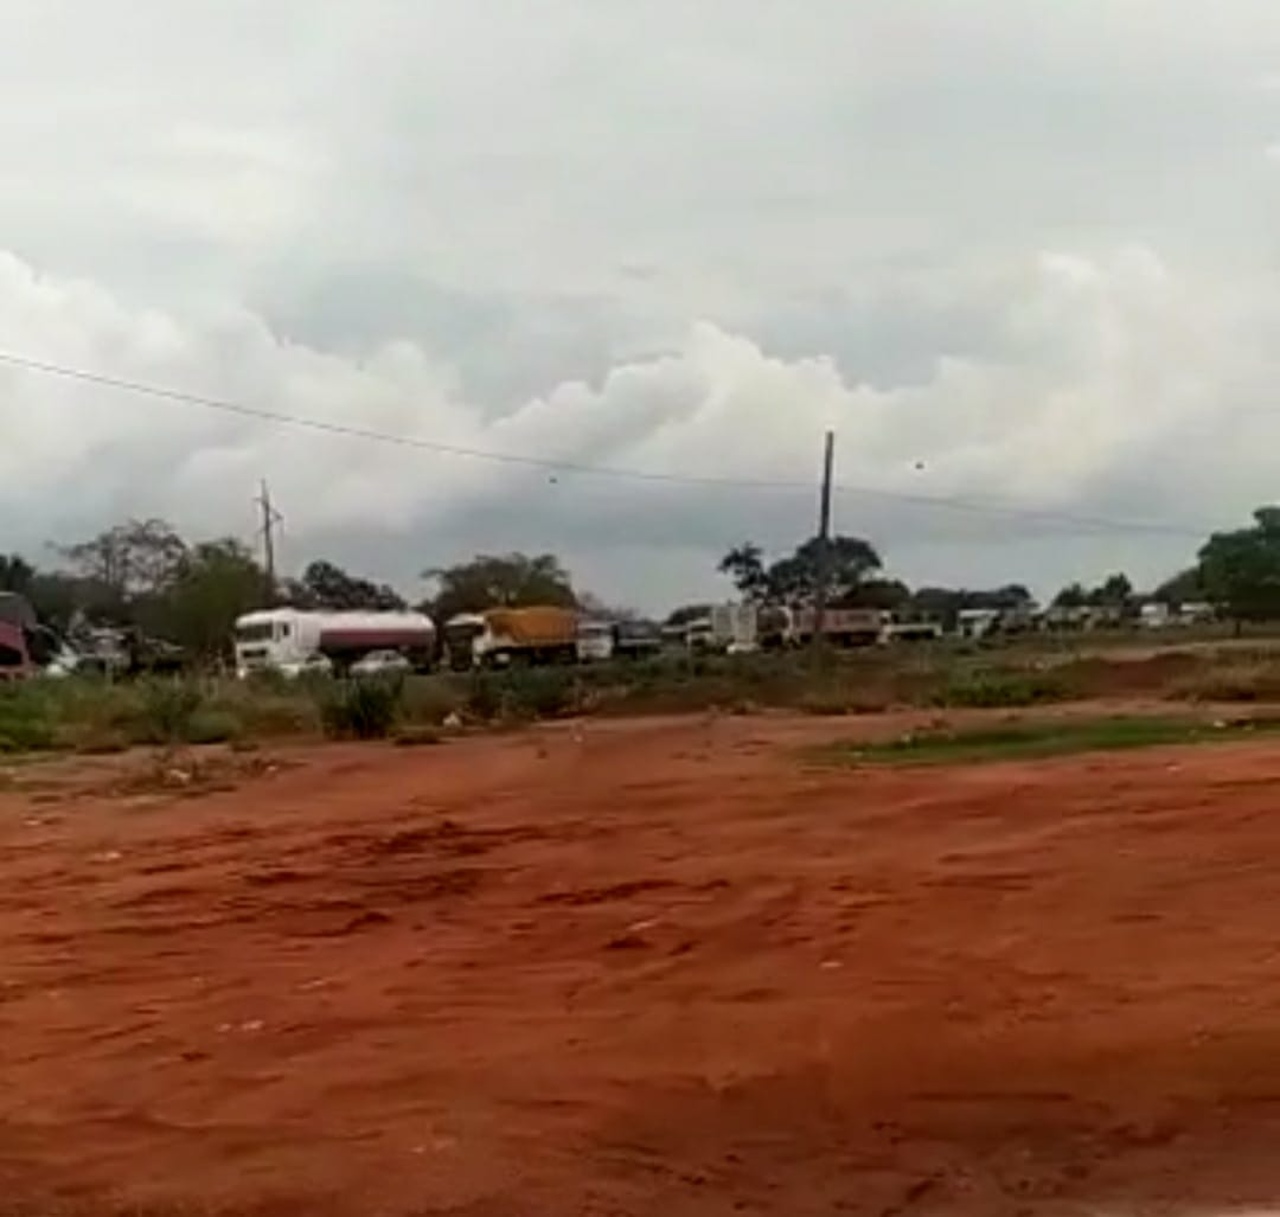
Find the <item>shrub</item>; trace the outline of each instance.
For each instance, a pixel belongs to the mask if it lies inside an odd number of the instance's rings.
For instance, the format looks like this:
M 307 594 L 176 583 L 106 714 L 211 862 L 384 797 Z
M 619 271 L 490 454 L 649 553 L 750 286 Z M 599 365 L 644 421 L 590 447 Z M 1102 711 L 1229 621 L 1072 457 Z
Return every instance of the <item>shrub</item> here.
M 476 670 L 470 675 L 465 700 L 465 708 L 469 716 L 485 723 L 498 717 L 503 709 L 503 692 L 500 676 L 496 673 L 484 670 Z
M 1168 695 L 1175 699 L 1214 702 L 1280 702 L 1280 664 L 1264 663 L 1235 664 L 1225 668 L 1192 674 L 1173 683 L 1168 690 Z
M 1049 673 L 1015 672 L 988 669 L 952 674 L 932 698 L 933 704 L 943 707 L 964 708 L 1014 708 L 1059 701 L 1069 696 L 1069 691 L 1062 679 Z
M 504 717 L 541 719 L 560 717 L 576 711 L 579 701 L 578 679 L 572 669 L 554 666 L 542 668 L 514 669 L 502 675 L 502 710 Z
M 186 742 L 195 745 L 223 743 L 238 739 L 243 731 L 243 725 L 233 713 L 225 709 L 209 706 L 197 709 L 188 722 L 185 737 Z
M 321 721 L 325 733 L 333 738 L 380 739 L 391 735 L 402 712 L 403 681 L 383 678 L 369 679 L 346 679 L 333 682 L 323 691 L 320 706 Z
M 0 685 L 0 752 L 21 752 L 47 749 L 56 746 L 55 724 L 48 701 L 40 691 L 25 685 Z
M 141 700 L 140 705 L 139 742 L 158 744 L 173 744 L 188 741 L 193 720 L 203 701 L 203 695 L 198 685 L 191 681 L 157 679 L 142 684 L 139 688 Z
M 465 689 L 460 687 L 457 681 L 447 676 L 434 675 L 410 678 L 405 685 L 403 712 L 404 718 L 410 722 L 432 726 L 440 726 L 451 715 L 463 709 L 466 701 Z

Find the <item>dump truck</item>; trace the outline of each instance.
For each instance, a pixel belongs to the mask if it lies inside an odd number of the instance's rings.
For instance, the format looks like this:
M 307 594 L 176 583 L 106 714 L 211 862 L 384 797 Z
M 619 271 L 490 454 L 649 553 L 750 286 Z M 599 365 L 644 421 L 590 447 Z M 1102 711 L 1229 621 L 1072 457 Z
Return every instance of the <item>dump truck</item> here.
M 518 608 L 491 608 L 475 614 L 461 614 L 449 619 L 444 628 L 446 649 L 451 667 L 457 669 L 576 662 L 579 657 L 579 635 L 578 614 L 574 609 L 551 606 L 530 606 Z

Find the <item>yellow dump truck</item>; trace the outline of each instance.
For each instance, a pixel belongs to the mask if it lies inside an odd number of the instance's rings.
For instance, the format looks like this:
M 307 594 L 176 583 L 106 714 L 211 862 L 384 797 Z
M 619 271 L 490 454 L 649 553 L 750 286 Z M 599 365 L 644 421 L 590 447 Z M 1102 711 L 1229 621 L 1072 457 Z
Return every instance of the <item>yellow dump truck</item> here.
M 578 613 L 572 609 L 549 606 L 531 606 L 520 608 L 493 608 L 457 619 L 458 628 L 451 631 L 452 621 L 446 625 L 446 640 L 452 633 L 461 636 L 464 630 L 469 636 L 470 658 L 475 666 L 498 667 L 522 664 L 573 663 L 578 657 Z

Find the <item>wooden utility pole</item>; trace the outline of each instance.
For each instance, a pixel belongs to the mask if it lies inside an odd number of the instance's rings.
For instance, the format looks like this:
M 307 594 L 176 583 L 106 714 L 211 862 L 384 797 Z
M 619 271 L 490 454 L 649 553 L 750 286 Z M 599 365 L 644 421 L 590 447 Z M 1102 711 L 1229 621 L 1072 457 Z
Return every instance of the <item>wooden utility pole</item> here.
M 261 512 L 261 520 L 260 531 L 263 542 L 264 563 L 266 592 L 268 605 L 274 605 L 277 595 L 275 535 L 275 528 L 283 522 L 283 516 L 273 507 L 267 482 L 263 478 L 259 495 L 255 501 Z
M 813 644 L 818 645 L 825 641 L 824 631 L 827 601 L 829 592 L 831 559 L 831 523 L 834 455 L 834 431 L 827 431 L 825 435 L 822 479 L 820 497 L 818 538 L 819 544 L 817 580 L 814 599 L 815 605 Z

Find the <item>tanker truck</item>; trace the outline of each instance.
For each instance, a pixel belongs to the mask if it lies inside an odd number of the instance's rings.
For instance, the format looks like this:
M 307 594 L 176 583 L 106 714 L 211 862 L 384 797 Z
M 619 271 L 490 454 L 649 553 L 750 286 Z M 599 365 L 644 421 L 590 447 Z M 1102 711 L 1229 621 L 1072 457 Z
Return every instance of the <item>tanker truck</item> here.
M 276 671 L 292 677 L 313 670 L 348 669 L 351 664 L 376 651 L 392 651 L 405 657 L 415 670 L 429 670 L 436 655 L 436 629 L 430 618 L 419 612 L 352 611 L 305 611 L 283 608 L 248 613 L 236 620 L 234 641 L 237 672 L 242 678 L 258 671 Z

